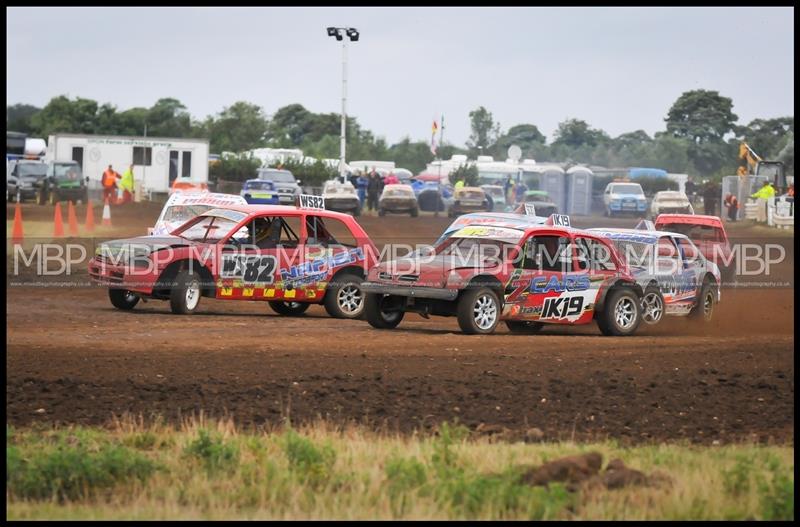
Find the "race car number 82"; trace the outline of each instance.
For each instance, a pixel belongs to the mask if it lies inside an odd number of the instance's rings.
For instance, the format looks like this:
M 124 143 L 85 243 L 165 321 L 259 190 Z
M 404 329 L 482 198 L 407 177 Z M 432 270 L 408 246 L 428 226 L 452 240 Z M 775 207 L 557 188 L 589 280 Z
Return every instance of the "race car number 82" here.
M 259 256 L 235 255 L 224 259 L 222 276 L 223 278 L 236 278 L 241 277 L 244 282 L 255 283 L 253 282 L 271 284 L 274 280 L 274 273 L 276 266 L 276 258 L 273 256 Z

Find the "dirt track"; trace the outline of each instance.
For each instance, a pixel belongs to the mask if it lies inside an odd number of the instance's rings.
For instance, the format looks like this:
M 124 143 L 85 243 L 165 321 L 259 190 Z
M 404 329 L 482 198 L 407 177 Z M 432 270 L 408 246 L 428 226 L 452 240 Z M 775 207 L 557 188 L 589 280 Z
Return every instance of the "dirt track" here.
M 325 418 L 363 423 L 403 432 L 428 428 L 455 417 L 472 428 L 481 423 L 502 425 L 517 431 L 538 426 L 548 439 L 614 437 L 625 441 L 686 440 L 697 442 L 749 440 L 793 442 L 794 382 L 793 288 L 726 290 L 710 327 L 697 327 L 680 318 L 631 338 L 603 338 L 594 325 L 578 329 L 553 328 L 538 336 L 512 336 L 503 327 L 493 336 L 461 336 L 454 319 L 409 315 L 397 330 L 379 333 L 364 322 L 331 320 L 315 305 L 303 318 L 281 318 L 262 303 L 236 303 L 203 299 L 201 313 L 190 317 L 170 315 L 167 303 L 151 301 L 126 314 L 112 308 L 103 289 L 13 288 L 7 296 L 7 423 L 22 425 L 36 422 L 102 424 L 125 411 L 150 416 L 158 413 L 171 420 L 202 411 L 207 415 L 230 415 L 244 425 L 276 424 L 288 413 L 294 422 Z M 362 219 L 361 223 L 379 244 L 398 232 L 414 232 L 414 241 L 427 242 L 438 236 L 448 219 L 390 217 Z M 793 257 L 781 273 L 786 280 L 793 269 Z

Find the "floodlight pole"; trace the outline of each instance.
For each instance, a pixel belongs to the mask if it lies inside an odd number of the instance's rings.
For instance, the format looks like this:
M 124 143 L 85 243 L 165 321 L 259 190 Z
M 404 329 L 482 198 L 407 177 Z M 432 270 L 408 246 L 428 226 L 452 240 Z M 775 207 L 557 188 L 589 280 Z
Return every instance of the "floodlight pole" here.
M 342 52 L 343 56 L 342 71 L 342 103 L 341 122 L 340 145 L 340 161 L 339 172 L 343 183 L 346 182 L 345 158 L 346 154 L 346 101 L 347 79 L 347 42 L 348 38 L 342 38 Z

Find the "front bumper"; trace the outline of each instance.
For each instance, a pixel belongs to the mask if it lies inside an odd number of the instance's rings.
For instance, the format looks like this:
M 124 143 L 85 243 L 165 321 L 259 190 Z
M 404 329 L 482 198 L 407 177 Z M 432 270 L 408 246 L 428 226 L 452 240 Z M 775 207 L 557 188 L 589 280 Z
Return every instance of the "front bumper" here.
M 279 198 L 276 196 L 268 197 L 264 197 L 246 196 L 245 199 L 248 204 L 264 204 L 275 205 L 280 203 Z
M 152 293 L 155 280 L 155 276 L 151 273 L 138 272 L 133 274 L 130 273 L 130 268 L 124 265 L 115 265 L 106 261 L 101 257 L 96 256 L 89 262 L 88 271 L 91 280 L 101 285 L 124 288 L 131 291 L 148 295 Z
M 284 205 L 294 205 L 296 201 L 296 194 L 283 193 L 279 193 L 279 204 Z
M 363 282 L 361 285 L 361 290 L 366 293 L 372 293 L 407 297 L 422 298 L 451 301 L 457 299 L 459 291 L 455 289 L 448 289 L 408 286 L 395 285 L 372 282 Z

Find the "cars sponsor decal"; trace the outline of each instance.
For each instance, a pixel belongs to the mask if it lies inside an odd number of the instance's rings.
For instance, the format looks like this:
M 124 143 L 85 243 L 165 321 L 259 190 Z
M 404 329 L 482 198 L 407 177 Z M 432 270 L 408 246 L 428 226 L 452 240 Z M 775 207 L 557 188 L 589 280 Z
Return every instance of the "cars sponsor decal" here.
M 483 225 L 471 225 L 462 228 L 453 234 L 453 238 L 469 238 L 478 237 L 498 239 L 518 240 L 524 234 L 520 230 L 508 228 Z
M 365 259 L 362 248 L 354 248 L 347 251 L 339 252 L 325 257 L 307 261 L 300 264 L 279 270 L 282 282 L 287 282 L 298 285 L 314 282 L 326 276 L 328 272 L 338 267 Z
M 572 291 L 580 291 L 589 289 L 590 285 L 590 280 L 588 276 L 566 276 L 565 277 L 553 276 L 549 278 L 542 276 L 538 276 L 531 279 L 530 286 L 530 291 L 534 293 L 547 293 L 553 291 L 559 292 Z

